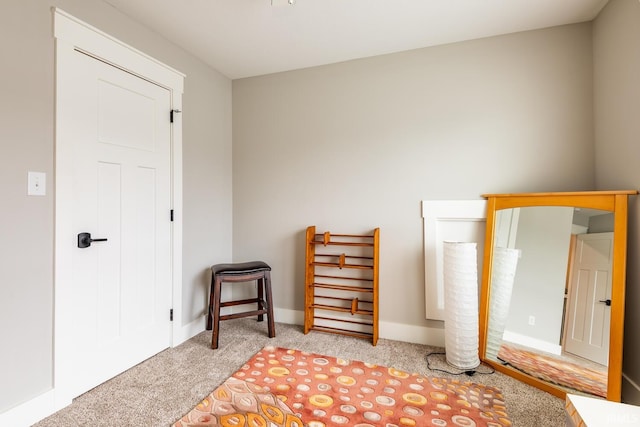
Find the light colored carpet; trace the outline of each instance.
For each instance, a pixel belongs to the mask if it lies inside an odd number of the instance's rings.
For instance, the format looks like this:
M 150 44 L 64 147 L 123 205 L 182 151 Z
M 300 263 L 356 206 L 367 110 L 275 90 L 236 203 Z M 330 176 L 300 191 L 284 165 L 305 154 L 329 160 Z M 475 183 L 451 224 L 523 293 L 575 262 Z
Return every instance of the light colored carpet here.
M 426 354 L 443 350 L 438 348 L 384 339 L 380 339 L 376 347 L 366 340 L 316 332 L 304 336 L 301 326 L 276 323 L 276 338 L 270 339 L 266 336 L 266 322 L 259 323 L 252 319 L 239 319 L 222 322 L 218 350 L 210 350 L 210 332 L 204 332 L 177 347 L 163 352 L 75 399 L 73 404 L 37 423 L 35 427 L 110 426 L 169 426 L 189 411 L 265 345 L 271 345 L 379 364 L 431 376 L 458 378 L 501 388 L 506 401 L 507 411 L 516 427 L 564 426 L 564 401 L 499 373 L 488 375 L 454 376 L 427 369 Z M 429 358 L 432 367 L 453 371 L 440 355 L 434 355 Z M 485 365 L 478 370 L 489 370 Z

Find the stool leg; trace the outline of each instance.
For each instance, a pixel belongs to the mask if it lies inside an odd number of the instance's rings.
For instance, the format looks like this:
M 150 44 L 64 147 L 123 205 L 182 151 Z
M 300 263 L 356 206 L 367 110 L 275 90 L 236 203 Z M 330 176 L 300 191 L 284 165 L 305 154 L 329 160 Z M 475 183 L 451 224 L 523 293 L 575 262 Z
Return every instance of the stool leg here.
M 214 282 L 215 278 L 213 274 L 212 273 L 211 282 L 209 296 L 210 296 L 209 301 L 207 319 L 206 330 L 211 330 L 212 328 L 212 312 L 214 304 Z
M 220 277 L 216 276 L 214 280 L 213 299 L 213 306 L 210 312 L 212 314 L 213 320 L 212 342 L 211 347 L 213 349 L 217 349 L 218 347 L 219 328 L 220 314 L 220 305 L 221 283 L 222 279 Z
M 264 285 L 266 297 L 267 310 L 268 324 L 268 335 L 270 339 L 276 336 L 275 330 L 275 326 L 273 314 L 273 302 L 272 295 L 271 282 L 270 271 L 265 271 L 264 280 Z
M 257 309 L 261 311 L 264 307 L 264 293 L 263 289 L 264 285 L 264 277 L 263 277 L 256 280 L 257 294 Z M 257 317 L 257 321 L 260 322 L 264 320 L 264 315 L 260 313 Z

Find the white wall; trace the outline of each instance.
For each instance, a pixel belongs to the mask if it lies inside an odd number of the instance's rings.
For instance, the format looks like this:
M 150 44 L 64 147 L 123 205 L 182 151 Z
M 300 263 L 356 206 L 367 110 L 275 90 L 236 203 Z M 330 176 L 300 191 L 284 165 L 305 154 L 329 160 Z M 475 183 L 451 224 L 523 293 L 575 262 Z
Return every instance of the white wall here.
M 0 194 L 2 201 L 0 212 L 0 341 L 0 416 L 6 410 L 43 394 L 53 387 L 53 277 L 54 181 L 54 44 L 51 7 L 56 6 L 186 74 L 183 102 L 183 126 L 184 212 L 177 212 L 184 221 L 183 318 L 178 320 L 188 327 L 190 323 L 200 327 L 206 302 L 207 270 L 214 259 L 231 259 L 231 81 L 173 44 L 131 20 L 100 0 L 3 0 L 0 21 L 3 65 L 1 82 L 0 125 Z M 47 196 L 35 197 L 26 195 L 26 175 L 29 170 L 45 172 L 47 176 Z
M 404 327 L 421 326 L 441 327 L 441 323 L 424 320 L 424 276 L 420 201 L 424 199 L 478 199 L 484 193 L 577 190 L 594 189 L 591 26 L 587 23 L 497 37 L 234 81 L 233 103 L 234 260 L 263 259 L 273 266 L 275 302 L 277 308 L 302 311 L 304 298 L 304 228 L 315 224 L 319 231 L 360 232 L 381 227 L 380 280 L 381 298 L 380 321 L 401 324 L 393 333 L 401 334 Z
M 600 13 L 593 26 L 595 131 L 596 163 L 596 183 L 598 189 L 640 189 L 640 169 L 637 164 L 640 159 L 640 83 L 640 3 L 635 0 L 611 0 Z M 640 197 L 630 197 L 627 283 L 623 371 L 623 401 L 640 405 L 640 322 L 640 312 L 637 308 L 640 297 L 640 265 L 637 261 L 640 257 Z

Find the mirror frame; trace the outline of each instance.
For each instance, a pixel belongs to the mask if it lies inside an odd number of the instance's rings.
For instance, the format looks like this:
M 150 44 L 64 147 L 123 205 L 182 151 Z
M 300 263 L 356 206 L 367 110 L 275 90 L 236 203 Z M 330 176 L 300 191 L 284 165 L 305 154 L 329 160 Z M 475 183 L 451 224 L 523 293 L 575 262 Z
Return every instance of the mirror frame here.
M 559 206 L 589 208 L 614 212 L 614 230 L 613 257 L 611 277 L 612 296 L 611 301 L 610 340 L 607 390 L 607 400 L 619 402 L 621 398 L 622 374 L 622 361 L 625 297 L 628 202 L 628 196 L 639 194 L 636 190 L 613 191 L 561 192 L 533 193 L 491 194 L 481 195 L 487 199 L 486 230 L 479 314 L 479 354 L 482 361 L 496 370 L 564 399 L 568 391 L 563 388 L 529 375 L 493 360 L 489 360 L 486 355 L 488 331 L 490 288 L 493 258 L 493 251 L 496 216 L 497 211 L 505 209 L 535 206 Z

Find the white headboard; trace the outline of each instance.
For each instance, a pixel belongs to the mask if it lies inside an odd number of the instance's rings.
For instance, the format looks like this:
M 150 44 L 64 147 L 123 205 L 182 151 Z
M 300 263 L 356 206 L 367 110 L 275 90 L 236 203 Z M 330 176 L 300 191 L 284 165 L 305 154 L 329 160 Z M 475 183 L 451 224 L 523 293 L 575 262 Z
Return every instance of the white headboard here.
M 444 320 L 444 290 L 442 270 L 442 241 L 476 242 L 478 250 L 478 281 L 482 276 L 482 266 L 486 220 L 486 200 L 436 200 L 434 201 L 422 201 L 422 214 L 424 225 L 425 289 L 426 318 L 433 320 Z

